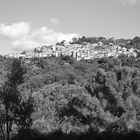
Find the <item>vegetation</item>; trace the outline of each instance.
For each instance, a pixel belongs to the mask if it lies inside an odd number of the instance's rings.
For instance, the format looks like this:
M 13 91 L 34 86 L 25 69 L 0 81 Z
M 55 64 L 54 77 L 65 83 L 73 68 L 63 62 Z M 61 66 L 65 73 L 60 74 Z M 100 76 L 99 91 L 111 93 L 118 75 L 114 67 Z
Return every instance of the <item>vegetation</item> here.
M 68 56 L 41 58 L 31 58 L 26 64 L 26 60 L 22 60 L 0 57 L 0 119 L 0 139 L 3 140 L 12 138 L 13 140 L 24 139 L 69 139 L 121 139 L 131 138 L 133 136 L 139 138 L 140 124 L 140 60 L 139 55 L 137 58 L 133 57 L 129 57 L 122 55 L 117 58 L 110 57 L 91 60 L 86 60 L 76 61 L 73 57 Z M 104 37 L 100 39 L 105 41 Z M 139 38 L 135 38 L 136 42 Z M 86 38 L 82 37 L 83 41 Z M 113 39 L 109 40 L 113 42 Z
M 23 73 L 24 75 L 23 69 L 19 60 L 13 59 L 15 60 L 10 60 L 10 63 L 11 65 L 9 69 L 6 66 L 6 69 L 2 69 L 0 73 L 1 73 L 0 76 L 0 135 L 1 139 L 5 139 L 9 140 L 10 133 L 15 129 L 18 128 L 18 129 L 27 127 L 32 124 L 31 123 L 30 115 L 33 111 L 33 105 L 31 101 L 31 98 L 29 97 L 26 99 L 22 98 L 25 96 L 19 92 L 18 87 L 23 81 Z M 5 65 L 6 63 L 6 61 L 8 60 L 4 60 Z

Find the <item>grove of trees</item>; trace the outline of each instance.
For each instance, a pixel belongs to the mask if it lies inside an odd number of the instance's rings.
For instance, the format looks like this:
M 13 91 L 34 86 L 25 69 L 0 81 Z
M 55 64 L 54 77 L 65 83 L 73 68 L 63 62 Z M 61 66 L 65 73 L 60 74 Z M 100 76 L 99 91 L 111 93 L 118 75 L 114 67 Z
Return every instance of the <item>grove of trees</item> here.
M 59 131 L 67 135 L 71 134 L 78 135 L 90 133 L 101 134 L 108 132 L 112 134 L 128 134 L 131 132 L 140 132 L 140 57 L 129 57 L 122 55 L 117 58 L 110 57 L 91 60 L 85 60 L 77 61 L 73 58 L 68 56 L 41 58 L 31 58 L 29 63 L 26 63 L 26 60 L 21 60 L 1 57 L 0 60 L 0 133 L 0 139 L 4 140 L 9 139 L 19 134 L 23 134 L 23 130 L 28 129 L 32 129 L 48 135 Z

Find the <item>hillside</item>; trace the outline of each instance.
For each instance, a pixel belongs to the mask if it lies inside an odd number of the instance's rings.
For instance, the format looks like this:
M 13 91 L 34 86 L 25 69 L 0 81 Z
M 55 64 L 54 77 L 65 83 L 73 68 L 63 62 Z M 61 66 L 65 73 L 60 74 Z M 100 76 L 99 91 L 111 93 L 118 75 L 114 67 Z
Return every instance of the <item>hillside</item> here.
M 78 61 L 84 59 L 92 59 L 105 57 L 114 56 L 112 57 L 117 57 L 122 54 L 124 54 L 128 56 L 135 56 L 139 55 L 139 51 L 140 39 L 139 37 L 135 37 L 134 39 L 117 39 L 111 38 L 107 39 L 103 37 L 84 37 L 84 36 L 80 38 L 72 38 L 74 39 L 70 42 L 66 42 L 65 40 L 49 46 L 45 45 L 38 47 L 32 50 L 24 50 L 23 52 L 10 54 L 6 57 L 24 58 L 43 57 L 47 57 L 54 56 L 58 57 L 62 55 L 67 56 L 71 56 L 78 60 Z
M 121 53 L 118 57 L 113 57 L 113 56 L 98 58 L 83 60 L 78 60 L 71 56 L 66 56 L 62 55 L 57 57 L 56 56 L 44 57 L 32 57 L 27 59 L 0 57 L 0 118 L 1 116 L 0 125 L 0 135 L 1 139 L 5 139 L 9 133 L 9 138 L 13 137 L 13 140 L 16 140 L 27 137 L 34 139 L 40 137 L 43 139 L 60 139 L 61 137 L 58 138 L 57 135 L 61 135 L 65 139 L 69 138 L 72 139 L 78 139 L 82 137 L 85 139 L 105 139 L 130 138 L 135 135 L 139 139 L 140 123 L 140 59 L 139 55 L 135 56 L 129 56 Z M 137 44 L 136 38 L 129 44 Z M 7 128 L 8 125 L 8 132 Z
M 1 93 L 3 93 L 4 83 L 10 91 L 10 85 L 14 85 L 16 96 L 20 96 L 19 105 L 20 106 L 25 109 L 25 113 L 19 106 L 18 113 L 16 107 L 18 104 L 9 99 L 9 102 L 13 105 L 9 114 L 14 121 L 9 120 L 11 123 L 10 136 L 17 132 L 18 130 L 27 128 L 36 129 L 42 133 L 49 134 L 53 132 L 61 131 L 62 133 L 70 135 L 71 133 L 76 135 L 83 134 L 87 134 L 90 130 L 93 134 L 97 132 L 101 134 L 111 132 L 110 134 L 126 134 L 132 131 L 139 132 L 140 130 L 140 122 L 139 118 L 140 104 L 139 88 L 140 76 L 140 58 L 132 56 L 121 55 L 117 58 L 111 57 L 98 58 L 93 60 L 84 60 L 78 61 L 72 57 L 68 56 L 55 57 L 55 56 L 44 58 L 30 58 L 29 61 L 21 60 L 10 58 L 1 57 L 0 61 L 1 71 L 1 84 Z M 3 81 L 6 77 L 6 73 L 11 73 L 9 86 Z M 3 135 L 4 122 L 0 122 L 1 134 L 1 138 Z M 5 97 L 1 96 L 1 101 Z M 22 123 L 26 121 L 30 123 Z M 3 110 L 2 105 L 0 110 Z M 13 93 L 11 96 L 15 96 Z

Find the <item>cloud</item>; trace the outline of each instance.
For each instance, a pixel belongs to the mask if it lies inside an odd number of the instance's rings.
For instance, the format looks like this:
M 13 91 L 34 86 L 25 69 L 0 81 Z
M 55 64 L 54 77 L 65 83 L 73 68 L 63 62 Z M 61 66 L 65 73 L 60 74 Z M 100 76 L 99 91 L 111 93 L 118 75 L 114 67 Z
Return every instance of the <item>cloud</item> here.
M 134 5 L 140 0 L 118 0 L 121 4 L 121 5 L 125 6 L 126 5 Z
M 64 34 L 66 33 L 57 32 L 52 29 L 50 29 L 46 27 L 42 27 L 38 29 L 34 30 L 31 30 L 30 24 L 29 24 L 25 22 L 21 22 L 19 23 L 15 23 L 11 25 L 7 25 L 7 27 L 5 24 L 1 24 L 0 29 L 0 35 L 6 37 L 12 41 L 13 50 L 20 50 L 20 51 L 24 50 L 28 50 L 33 49 L 37 47 L 41 47 L 43 45 L 52 45 L 63 40 L 70 41 L 71 41 L 73 37 L 78 37 L 79 35 L 74 33 L 70 33 Z M 25 26 L 20 26 L 23 25 Z M 27 27 L 29 28 L 24 28 Z M 16 28 L 17 27 L 19 28 Z M 21 32 L 22 31 L 24 32 Z
M 52 18 L 51 17 L 50 22 L 55 25 L 59 25 L 60 23 L 59 19 L 57 18 Z
M 17 23 L 13 23 L 12 25 L 5 25 L 4 23 L 0 24 L 0 35 L 1 35 L 7 38 L 11 38 L 14 39 L 22 37 L 28 34 L 30 30 L 30 24 L 25 22 L 21 22 Z

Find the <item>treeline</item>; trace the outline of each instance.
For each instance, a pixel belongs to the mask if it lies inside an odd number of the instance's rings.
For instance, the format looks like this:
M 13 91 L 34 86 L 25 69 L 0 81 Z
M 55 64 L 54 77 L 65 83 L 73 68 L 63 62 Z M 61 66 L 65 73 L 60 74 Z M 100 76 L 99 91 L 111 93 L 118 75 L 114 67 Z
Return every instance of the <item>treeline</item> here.
M 140 124 L 140 57 L 128 57 L 124 55 L 120 55 L 117 59 L 112 57 L 89 60 L 85 60 L 77 61 L 73 58 L 69 56 L 42 58 L 32 58 L 29 60 L 22 61 L 22 60 L 0 57 L 0 118 L 0 135 L 1 139 L 8 139 L 13 137 L 14 140 L 30 137 L 35 140 L 39 135 L 43 139 L 59 139 L 59 137 L 65 139 L 104 139 L 129 138 L 135 135 L 139 139 Z
M 83 36 L 79 38 L 73 38 L 72 42 L 69 43 L 74 44 L 82 44 L 89 43 L 91 44 L 101 42 L 105 44 L 103 45 L 110 45 L 108 44 L 112 43 L 116 45 L 118 45 L 122 47 L 131 48 L 140 49 L 140 37 L 137 36 L 132 39 L 120 39 L 110 38 L 108 39 L 104 37 L 89 37 Z M 63 40 L 62 42 L 59 43 L 62 44 L 63 44 Z

